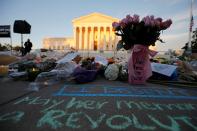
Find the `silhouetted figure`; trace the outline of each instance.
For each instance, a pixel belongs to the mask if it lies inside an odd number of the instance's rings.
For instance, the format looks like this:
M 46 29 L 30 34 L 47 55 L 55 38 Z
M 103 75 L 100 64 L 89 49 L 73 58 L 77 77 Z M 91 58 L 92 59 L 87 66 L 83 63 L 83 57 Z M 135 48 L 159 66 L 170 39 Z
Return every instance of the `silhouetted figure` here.
M 181 48 L 187 50 L 188 50 L 188 44 L 187 42 L 184 47 Z
M 21 47 L 20 51 L 22 54 L 23 57 L 25 54 L 25 48 L 23 47 Z
M 189 49 L 188 44 L 187 42 L 184 47 L 180 48 L 183 49 L 184 49 L 183 56 L 188 56 L 188 47 Z
M 25 55 L 31 51 L 32 45 L 32 41 L 31 43 L 29 38 L 24 44 L 25 48 L 24 55 Z

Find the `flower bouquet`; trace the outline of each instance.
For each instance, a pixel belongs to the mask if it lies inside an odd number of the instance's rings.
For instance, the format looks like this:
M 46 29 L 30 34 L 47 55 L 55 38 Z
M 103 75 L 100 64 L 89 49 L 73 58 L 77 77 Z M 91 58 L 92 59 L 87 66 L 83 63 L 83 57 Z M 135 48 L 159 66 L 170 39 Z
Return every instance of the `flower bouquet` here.
M 132 84 L 144 84 L 147 79 L 152 75 L 151 64 L 150 66 L 149 56 L 155 56 L 157 52 L 155 51 L 149 50 L 149 46 L 152 45 L 154 46 L 156 41 L 159 40 L 160 42 L 164 42 L 159 37 L 162 30 L 167 30 L 165 29 L 169 28 L 172 23 L 173 22 L 169 19 L 165 21 L 162 20 L 162 18 L 156 18 L 152 15 L 153 16 L 147 16 L 140 20 L 139 16 L 135 14 L 135 15 L 132 16 L 128 15 L 119 22 L 114 22 L 112 25 L 114 29 L 117 36 L 121 36 L 121 40 L 118 42 L 117 46 L 117 50 L 123 48 L 127 50 L 132 49 L 131 55 L 128 62 L 129 83 Z

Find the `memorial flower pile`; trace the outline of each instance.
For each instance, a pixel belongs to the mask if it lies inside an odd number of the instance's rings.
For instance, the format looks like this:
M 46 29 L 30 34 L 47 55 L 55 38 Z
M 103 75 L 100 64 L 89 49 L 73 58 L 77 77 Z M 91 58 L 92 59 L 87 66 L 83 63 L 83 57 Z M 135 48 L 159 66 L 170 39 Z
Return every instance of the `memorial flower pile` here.
M 158 40 L 162 42 L 163 42 L 159 37 L 162 30 L 167 30 L 165 29 L 169 28 L 172 23 L 172 21 L 173 20 L 169 19 L 165 21 L 161 18 L 160 17 L 156 18 L 152 15 L 151 16 L 147 16 L 143 18 L 142 17 L 141 21 L 139 15 L 134 14 L 133 16 L 129 15 L 126 16 L 126 18 L 124 18 L 118 22 L 113 22 L 112 26 L 113 26 L 116 35 L 121 36 L 122 39 L 118 42 L 117 49 L 123 48 L 128 49 L 129 49 L 135 44 L 139 44 L 148 46 L 152 45 L 154 46 L 156 41 Z

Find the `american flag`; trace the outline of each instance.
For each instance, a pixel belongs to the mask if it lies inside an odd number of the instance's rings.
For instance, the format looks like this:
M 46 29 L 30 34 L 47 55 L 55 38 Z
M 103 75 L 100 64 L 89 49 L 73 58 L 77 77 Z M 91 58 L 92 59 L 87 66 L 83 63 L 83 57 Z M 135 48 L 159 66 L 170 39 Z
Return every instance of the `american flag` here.
M 192 28 L 194 24 L 193 15 L 191 17 L 189 30 L 191 31 L 189 32 L 192 32 Z

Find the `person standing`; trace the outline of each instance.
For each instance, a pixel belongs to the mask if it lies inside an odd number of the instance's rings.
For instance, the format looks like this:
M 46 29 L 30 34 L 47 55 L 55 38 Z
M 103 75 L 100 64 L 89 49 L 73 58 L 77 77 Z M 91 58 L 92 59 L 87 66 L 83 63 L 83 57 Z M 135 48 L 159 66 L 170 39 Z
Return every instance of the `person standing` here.
M 25 55 L 31 51 L 32 46 L 33 46 L 31 41 L 29 40 L 31 39 L 26 39 L 28 40 L 24 43 L 25 49 L 24 55 Z

